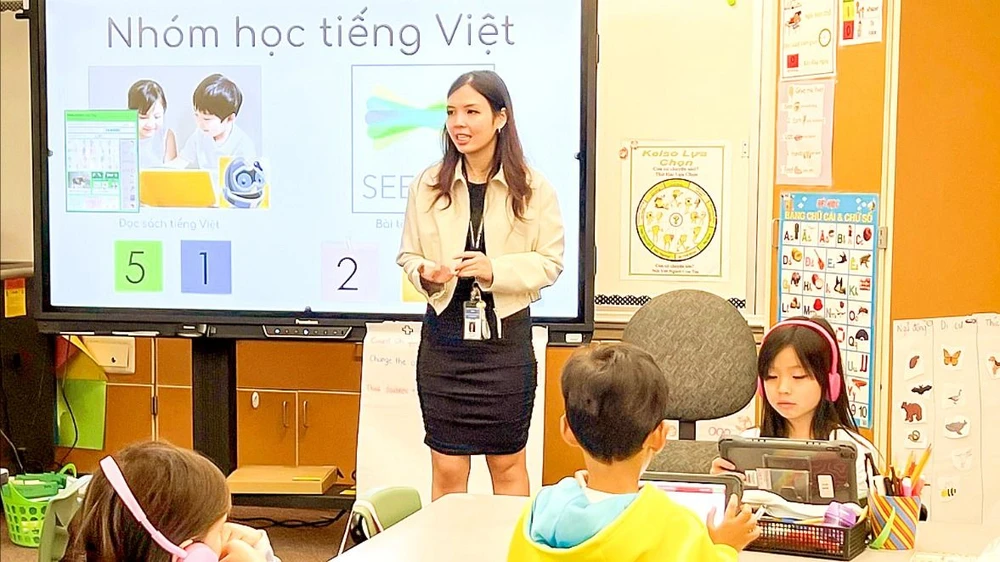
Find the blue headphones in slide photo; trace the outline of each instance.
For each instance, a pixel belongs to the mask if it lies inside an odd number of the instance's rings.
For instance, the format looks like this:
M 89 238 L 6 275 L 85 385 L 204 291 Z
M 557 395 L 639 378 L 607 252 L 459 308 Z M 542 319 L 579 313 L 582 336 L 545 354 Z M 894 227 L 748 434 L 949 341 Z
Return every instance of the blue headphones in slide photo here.
M 262 166 L 258 160 L 249 161 L 241 157 L 236 157 L 227 165 L 223 183 L 223 195 L 230 204 L 238 208 L 256 208 L 263 199 L 266 180 Z

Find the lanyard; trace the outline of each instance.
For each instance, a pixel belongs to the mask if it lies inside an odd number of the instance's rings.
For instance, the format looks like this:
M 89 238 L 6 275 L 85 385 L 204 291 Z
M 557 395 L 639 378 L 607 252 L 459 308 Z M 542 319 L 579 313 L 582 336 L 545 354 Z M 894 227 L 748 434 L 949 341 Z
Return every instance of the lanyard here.
M 471 218 L 469 225 L 469 233 L 474 251 L 482 251 L 480 244 L 482 240 L 484 229 L 485 215 L 480 220 L 478 230 L 474 232 Z

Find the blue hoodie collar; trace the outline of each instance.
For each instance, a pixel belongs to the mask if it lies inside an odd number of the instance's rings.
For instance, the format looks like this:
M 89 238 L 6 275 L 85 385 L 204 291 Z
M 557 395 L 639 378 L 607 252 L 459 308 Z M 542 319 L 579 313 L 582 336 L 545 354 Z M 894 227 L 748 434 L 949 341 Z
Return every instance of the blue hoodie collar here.
M 530 539 L 534 542 L 553 548 L 572 548 L 590 539 L 615 520 L 634 501 L 638 494 L 634 493 L 616 495 L 595 503 L 591 503 L 580 484 L 572 477 L 566 477 L 554 486 L 543 488 L 534 501 L 528 530 Z

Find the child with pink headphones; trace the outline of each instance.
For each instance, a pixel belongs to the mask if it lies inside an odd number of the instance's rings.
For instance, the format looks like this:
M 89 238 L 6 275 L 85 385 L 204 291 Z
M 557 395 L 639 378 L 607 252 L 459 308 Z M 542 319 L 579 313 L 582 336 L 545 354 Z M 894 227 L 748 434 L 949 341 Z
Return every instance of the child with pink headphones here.
M 113 457 L 104 458 L 89 485 L 81 512 L 76 518 L 81 522 L 73 550 L 88 562 L 112 562 L 138 560 L 153 562 L 281 562 L 274 556 L 266 532 L 227 522 L 231 506 L 230 494 L 224 474 L 210 461 L 194 452 L 163 442 L 147 442 L 127 447 Z
M 761 424 L 742 433 L 742 437 L 755 437 L 850 441 L 857 447 L 857 479 L 860 496 L 867 496 L 865 463 L 867 455 L 875 461 L 880 457 L 871 443 L 859 434 L 857 426 L 850 412 L 840 352 L 833 329 L 826 320 L 818 317 L 797 317 L 775 324 L 764 337 L 758 356 L 758 392 L 764 395 Z M 716 474 L 733 471 L 735 467 L 725 459 L 717 458 L 712 463 L 711 473 Z

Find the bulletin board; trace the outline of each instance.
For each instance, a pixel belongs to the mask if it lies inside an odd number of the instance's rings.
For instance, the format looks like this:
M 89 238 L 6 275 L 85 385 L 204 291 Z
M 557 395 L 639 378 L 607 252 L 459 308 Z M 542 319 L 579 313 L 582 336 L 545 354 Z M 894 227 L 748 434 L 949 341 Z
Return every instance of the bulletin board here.
M 966 341 L 973 329 L 966 323 L 941 323 L 941 318 L 977 318 L 976 333 L 981 335 L 989 324 L 979 314 L 1000 311 L 1000 227 L 995 209 L 1000 209 L 1000 190 L 995 187 L 1000 172 L 1000 119 L 988 109 L 1000 103 L 1000 74 L 981 72 L 977 69 L 1000 67 L 1000 51 L 995 44 L 995 18 L 985 17 L 978 5 L 960 3 L 943 10 L 918 2 L 908 2 L 901 13 L 895 183 L 891 253 L 891 318 L 903 326 L 932 322 L 932 360 L 942 364 L 956 349 L 935 345 L 945 329 L 963 325 Z M 978 362 L 982 418 L 977 429 L 985 443 L 997 421 L 987 417 L 998 411 L 996 401 L 1000 392 L 990 358 L 994 354 L 984 345 L 979 347 L 977 360 L 961 366 L 968 386 L 972 387 L 974 364 Z M 892 454 L 898 458 L 906 454 L 906 448 L 897 447 L 897 436 L 913 434 L 896 426 L 906 424 L 900 404 L 913 402 L 915 384 L 893 385 L 890 393 Z M 969 474 L 963 472 L 958 486 L 938 484 L 933 504 L 941 505 L 945 516 L 957 515 L 964 501 L 941 495 L 956 487 L 959 497 L 977 493 L 968 483 Z M 974 436 L 942 440 L 957 447 L 952 451 L 935 451 L 931 465 L 951 471 L 950 477 L 964 465 L 950 454 L 964 452 L 955 444 L 979 439 Z M 919 340 L 912 330 L 904 347 L 894 336 L 891 351 L 893 367 L 905 370 L 914 356 L 912 340 Z M 986 502 L 982 511 L 972 508 L 968 518 L 981 514 L 985 520 L 997 521 L 998 507 Z M 984 477 L 982 493 L 987 498 L 1000 497 L 1000 490 L 989 488 L 996 479 Z M 936 420 L 936 431 L 947 432 L 946 425 L 963 420 Z M 982 459 L 983 466 L 995 466 L 996 459 Z M 962 355 L 968 361 L 970 352 L 963 350 Z
M 885 42 L 845 45 L 841 42 L 836 52 L 836 74 L 833 79 L 834 87 L 831 186 L 775 184 L 772 201 L 772 217 L 780 217 L 783 194 L 810 191 L 837 194 L 880 194 L 882 179 L 884 98 L 885 90 Z M 771 306 L 768 314 L 772 324 L 778 320 L 780 278 L 778 271 L 780 256 L 778 249 L 779 235 L 775 228 L 772 247 L 770 297 Z M 779 9 L 775 14 L 779 27 L 788 23 Z M 802 82 L 780 82 L 780 74 L 775 88 L 785 88 L 789 85 Z M 862 434 L 871 439 L 873 435 L 871 429 L 862 429 Z M 875 417 L 871 424 L 884 423 Z M 782 62 L 777 52 L 779 68 Z M 840 9 L 838 1 L 833 5 Z M 883 259 L 880 251 L 878 259 Z M 776 139 L 775 154 L 778 148 Z
M 767 1 L 668 2 L 638 0 L 627 2 L 601 2 L 599 13 L 600 54 L 598 71 L 596 229 L 597 261 L 595 321 L 624 322 L 651 297 L 676 289 L 697 289 L 712 292 L 728 300 L 748 315 L 765 313 L 754 309 L 758 288 L 764 296 L 763 261 L 766 257 L 766 225 L 759 223 L 758 166 L 761 113 L 760 91 L 771 89 L 761 84 L 760 69 L 764 54 L 762 27 Z

